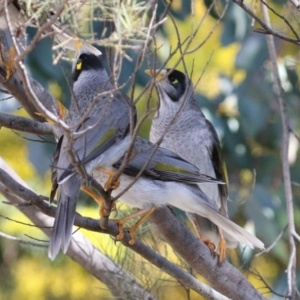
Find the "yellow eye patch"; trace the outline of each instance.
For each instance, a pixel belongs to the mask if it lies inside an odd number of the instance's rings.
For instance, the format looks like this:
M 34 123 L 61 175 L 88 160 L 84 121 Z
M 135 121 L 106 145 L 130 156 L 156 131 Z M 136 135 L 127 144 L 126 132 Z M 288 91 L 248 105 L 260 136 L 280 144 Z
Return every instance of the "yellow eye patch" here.
M 171 84 L 177 84 L 178 82 L 179 81 L 175 78 L 170 78 L 172 79 L 169 79 Z
M 76 70 L 79 71 L 82 69 L 82 61 L 83 60 L 79 59 L 76 64 Z

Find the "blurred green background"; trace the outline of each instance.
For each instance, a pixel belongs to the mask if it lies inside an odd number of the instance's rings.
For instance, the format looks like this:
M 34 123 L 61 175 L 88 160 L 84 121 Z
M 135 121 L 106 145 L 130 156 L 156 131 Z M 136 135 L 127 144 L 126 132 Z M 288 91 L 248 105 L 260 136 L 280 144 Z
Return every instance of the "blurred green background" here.
M 199 45 L 209 36 L 203 46 L 184 57 L 185 64 L 195 84 L 201 78 L 195 89 L 195 96 L 208 119 L 214 124 L 221 140 L 228 173 L 230 193 L 229 209 L 231 219 L 254 232 L 268 247 L 287 225 L 281 162 L 281 122 L 278 102 L 274 93 L 273 80 L 265 36 L 253 32 L 252 20 L 236 4 L 230 3 L 224 18 L 218 27 L 213 29 L 225 3 L 219 1 L 214 9 L 208 14 L 190 46 L 190 50 Z M 0 242 L 0 299 L 50 299 L 111 299 L 110 294 L 103 285 L 68 258 L 60 254 L 54 262 L 50 262 L 45 249 L 22 245 L 2 238 Z M 37 193 L 48 195 L 50 191 L 50 173 L 49 168 L 55 144 L 38 142 L 36 136 L 20 134 L 1 127 L 0 134 L 0 155 Z M 284 99 L 291 127 L 289 157 L 293 189 L 296 229 L 300 229 L 299 189 L 300 175 L 299 142 L 297 138 L 300 128 L 299 120 L 298 49 L 296 45 L 276 39 L 279 69 L 284 91 Z M 173 279 L 163 274 L 119 244 L 115 244 L 109 236 L 86 232 L 93 242 L 109 256 L 134 273 L 137 279 L 162 299 L 201 299 L 198 295 L 190 294 Z M 69 85 L 66 78 L 70 78 L 70 63 L 64 62 L 54 66 L 52 62 L 52 41 L 46 38 L 28 56 L 26 63 L 31 75 L 41 83 L 58 99 L 68 106 L 70 99 Z M 287 232 L 270 252 L 252 261 L 251 269 L 259 273 L 278 294 L 285 294 L 287 287 L 285 270 L 288 264 L 289 252 Z M 211 3 L 210 0 L 196 1 L 192 12 L 190 1 L 178 0 L 172 3 L 169 14 L 176 24 L 181 40 L 189 36 Z M 29 223 L 16 208 L 0 203 L 0 227 L 2 232 L 26 239 L 25 234 L 38 239 L 48 239 L 37 229 L 6 220 L 2 216 Z M 157 33 L 157 67 L 162 66 L 169 55 L 170 49 L 174 50 L 178 42 L 178 37 L 170 16 Z M 256 288 L 261 288 L 266 285 L 247 270 L 253 251 L 239 249 L 229 251 L 228 260 L 242 270 Z M 279 13 L 285 15 L 293 26 L 298 29 L 297 13 L 287 6 L 285 0 L 268 2 Z M 153 56 L 149 56 L 138 72 L 135 93 L 135 100 L 150 79 L 143 71 L 152 66 Z M 128 49 L 127 54 L 133 61 L 124 60 L 119 83 L 125 83 L 134 71 L 137 52 Z M 98 208 L 92 200 L 82 194 L 78 209 L 82 214 L 97 218 Z M 14 99 L 0 101 L 0 110 L 6 112 L 27 115 Z M 271 14 L 272 25 L 279 31 L 292 36 L 290 30 L 283 20 Z M 168 246 L 160 242 L 156 247 L 171 260 L 185 265 Z M 152 246 L 156 234 L 147 223 L 140 233 L 147 232 L 142 238 Z M 147 94 L 136 103 L 140 116 L 146 109 Z M 152 118 L 147 118 L 139 133 L 147 138 Z M 167 67 L 172 68 L 180 56 L 178 50 L 167 63 Z M 93 22 L 94 32 L 103 32 L 106 23 Z M 280 297 L 268 293 L 267 289 L 258 289 L 272 300 Z M 164 12 L 164 5 L 159 1 L 158 16 Z M 155 105 L 156 95 L 154 91 L 150 104 Z M 28 29 L 30 39 L 37 30 Z M 175 68 L 185 71 L 182 62 Z M 130 84 L 123 89 L 129 96 Z M 120 204 L 121 213 L 129 209 Z M 299 275 L 299 256 L 298 252 L 298 279 Z M 24 135 L 34 140 L 23 139 Z M 178 212 L 183 219 L 185 214 Z

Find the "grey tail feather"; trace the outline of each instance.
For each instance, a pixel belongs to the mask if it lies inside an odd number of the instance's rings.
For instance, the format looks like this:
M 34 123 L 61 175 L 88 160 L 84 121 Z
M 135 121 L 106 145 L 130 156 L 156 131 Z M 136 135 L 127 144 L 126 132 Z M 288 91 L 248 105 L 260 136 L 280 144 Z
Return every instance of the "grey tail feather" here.
M 205 218 L 207 218 L 225 232 L 226 237 L 230 238 L 230 240 L 235 240 L 251 248 L 257 248 L 264 249 L 264 244 L 260 240 L 250 233 L 238 225 L 233 222 L 225 216 L 220 213 L 217 208 L 201 189 L 191 186 L 189 187 L 193 189 L 193 193 L 197 195 L 197 199 L 198 205 L 189 208 L 192 210 L 186 212 L 195 213 Z M 199 205 L 199 198 L 201 198 L 202 205 Z
M 218 226 L 216 225 L 210 220 L 199 215 L 191 213 L 186 213 L 190 220 L 198 225 L 201 232 L 201 233 L 205 239 L 207 239 L 211 241 L 216 245 L 218 245 L 220 240 L 220 238 L 218 230 Z M 238 244 L 237 240 L 230 235 L 226 232 L 223 232 L 223 235 L 226 241 L 226 247 L 229 248 L 236 248 Z
M 250 233 L 243 228 L 236 224 L 220 213 L 209 207 L 208 206 L 209 209 L 208 216 L 207 216 L 212 222 L 218 226 L 225 232 L 233 239 L 251 248 L 257 247 L 256 248 L 264 249 L 264 245 L 260 240 Z
M 59 190 L 59 197 L 58 204 L 55 216 L 55 220 L 51 234 L 49 246 L 48 251 L 48 255 L 51 260 L 55 259 L 60 249 L 62 249 L 63 253 L 66 253 L 71 239 L 73 226 L 74 222 L 77 200 L 79 194 L 80 188 L 80 180 L 77 176 L 73 176 L 67 181 L 60 185 Z

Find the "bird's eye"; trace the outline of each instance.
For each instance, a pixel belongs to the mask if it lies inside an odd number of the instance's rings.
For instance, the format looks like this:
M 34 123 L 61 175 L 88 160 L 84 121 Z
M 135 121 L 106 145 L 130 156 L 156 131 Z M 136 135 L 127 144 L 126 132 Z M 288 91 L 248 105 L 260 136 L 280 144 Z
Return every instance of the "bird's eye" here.
M 170 75 L 172 76 L 169 76 L 169 80 L 171 84 L 177 84 L 178 83 L 178 79 L 174 76 Z
M 76 69 L 77 71 L 81 71 L 82 67 L 82 59 L 78 59 L 78 60 L 76 64 Z

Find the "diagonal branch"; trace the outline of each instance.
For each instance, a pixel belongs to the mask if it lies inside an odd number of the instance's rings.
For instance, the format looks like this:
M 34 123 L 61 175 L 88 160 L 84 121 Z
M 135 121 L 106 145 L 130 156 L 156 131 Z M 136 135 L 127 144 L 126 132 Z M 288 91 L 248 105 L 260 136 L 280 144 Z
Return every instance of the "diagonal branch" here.
M 183 223 L 178 220 L 167 207 L 156 210 L 149 218 L 150 222 L 155 225 L 166 241 L 186 262 L 213 285 L 213 287 L 223 294 L 232 299 L 257 299 L 255 300 L 266 299 L 257 292 L 257 291 L 237 269 L 225 261 L 220 266 L 218 263 L 218 258 L 212 256 L 212 254 L 206 245 L 192 234 Z

